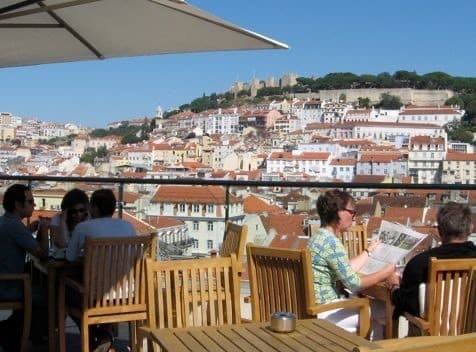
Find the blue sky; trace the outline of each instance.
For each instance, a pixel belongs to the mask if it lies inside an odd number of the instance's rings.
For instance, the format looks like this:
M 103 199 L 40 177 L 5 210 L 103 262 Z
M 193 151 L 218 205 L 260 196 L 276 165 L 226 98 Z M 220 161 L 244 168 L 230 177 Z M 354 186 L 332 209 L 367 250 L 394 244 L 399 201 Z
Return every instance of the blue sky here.
M 0 111 L 6 111 L 22 117 L 36 117 L 43 120 L 80 123 L 84 126 L 105 127 L 107 122 L 152 115 L 159 104 L 166 110 L 188 102 L 204 93 L 223 92 L 236 80 L 249 81 L 253 76 L 262 79 L 272 76 L 278 78 L 282 73 L 293 72 L 301 76 L 318 77 L 331 72 L 352 72 L 357 74 L 391 72 L 402 69 L 422 74 L 435 71 L 443 71 L 455 76 L 476 77 L 476 28 L 474 18 L 476 2 L 471 0 L 440 1 L 404 0 L 395 1 L 355 0 L 326 1 L 312 0 L 291 1 L 287 0 L 189 0 L 189 3 L 231 22 L 288 44 L 291 50 L 275 50 L 168 55 L 117 59 L 76 63 L 54 64 L 0 70 Z

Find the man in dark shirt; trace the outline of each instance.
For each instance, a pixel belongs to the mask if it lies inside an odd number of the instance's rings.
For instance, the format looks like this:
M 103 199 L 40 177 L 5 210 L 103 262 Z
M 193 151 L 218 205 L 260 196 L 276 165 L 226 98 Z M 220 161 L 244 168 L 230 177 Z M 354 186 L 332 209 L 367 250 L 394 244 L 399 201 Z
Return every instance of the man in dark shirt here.
M 472 242 L 468 241 L 468 237 L 471 233 L 472 228 L 471 211 L 468 206 L 453 202 L 449 202 L 440 209 L 437 216 L 438 228 L 442 243 L 441 246 L 430 249 L 414 257 L 406 266 L 400 283 L 399 277 L 395 275 L 388 280 L 392 290 L 391 295 L 392 301 L 395 306 L 394 315 L 394 319 L 406 312 L 418 316 L 419 314 L 419 305 L 418 296 L 419 284 L 428 282 L 428 269 L 431 256 L 441 259 L 450 258 L 476 258 L 476 247 Z M 409 325 L 409 336 L 418 334 L 414 327 Z
M 24 273 L 26 252 L 30 253 L 40 258 L 46 258 L 48 254 L 48 239 L 37 235 L 38 242 L 32 235 L 32 231 L 38 230 L 39 221 L 31 223 L 27 228 L 21 220 L 31 216 L 35 205 L 31 190 L 27 186 L 20 184 L 14 184 L 7 189 L 3 199 L 4 215 L 0 217 L 0 273 Z M 1 332 L 0 342 L 6 350 L 17 350 L 19 345 L 19 337 L 21 333 L 23 314 L 16 310 L 7 321 L 2 321 L 0 328 Z M 22 287 L 20 283 L 12 281 L 0 282 L 0 301 L 20 300 L 23 296 Z M 45 305 L 42 301 L 41 293 L 33 289 L 33 312 L 32 317 L 33 321 L 44 319 Z M 39 332 L 32 323 L 31 336 Z M 46 324 L 39 323 L 40 328 Z

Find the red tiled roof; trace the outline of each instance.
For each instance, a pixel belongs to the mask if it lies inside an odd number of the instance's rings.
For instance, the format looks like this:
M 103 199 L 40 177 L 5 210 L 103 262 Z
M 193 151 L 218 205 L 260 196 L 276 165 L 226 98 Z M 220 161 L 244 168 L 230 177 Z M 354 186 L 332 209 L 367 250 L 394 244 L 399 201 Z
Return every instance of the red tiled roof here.
M 160 216 L 147 216 L 144 220 L 145 222 L 149 224 L 155 228 L 159 229 L 177 226 L 182 226 L 186 224 L 181 220 L 172 217 Z
M 456 109 L 445 107 L 447 108 L 419 109 L 408 109 L 408 108 L 403 111 L 398 114 L 400 115 L 451 115 L 458 114 L 458 112 Z
M 285 210 L 278 206 L 272 205 L 266 202 L 258 197 L 254 195 L 250 195 L 244 199 L 243 204 L 244 208 L 244 212 L 250 214 L 260 214 L 264 212 L 271 213 L 286 213 Z
M 303 153 L 293 155 L 291 152 L 272 152 L 268 159 L 271 160 L 326 160 L 330 157 L 330 153 L 326 152 L 301 152 Z
M 374 162 L 385 163 L 389 163 L 393 161 L 398 160 L 401 158 L 401 154 L 399 153 L 362 153 L 359 162 Z
M 304 229 L 303 225 L 305 217 L 304 215 L 300 215 L 280 214 L 270 213 L 272 214 L 262 215 L 260 217 L 267 232 L 269 233 L 271 229 L 275 230 L 277 235 L 285 235 L 298 236 L 304 234 Z
M 408 208 L 400 207 L 387 207 L 384 214 L 383 219 L 388 221 L 392 221 L 407 225 L 409 220 L 411 225 L 416 222 L 423 222 L 423 208 L 407 207 Z
M 224 204 L 225 200 L 225 188 L 218 186 L 190 186 L 186 185 L 182 186 L 161 185 L 151 199 L 151 203 L 161 202 L 182 203 L 218 204 Z M 240 201 L 240 199 L 230 194 L 229 199 L 231 203 L 236 203 Z
M 459 152 L 449 151 L 446 155 L 446 160 L 449 161 L 476 161 L 476 153 L 463 153 Z
M 352 182 L 359 183 L 382 183 L 385 179 L 385 175 L 355 175 L 353 178 Z
M 357 162 L 356 159 L 343 159 L 337 158 L 339 159 L 332 159 L 330 163 L 330 165 L 333 165 L 352 166 L 356 165 Z

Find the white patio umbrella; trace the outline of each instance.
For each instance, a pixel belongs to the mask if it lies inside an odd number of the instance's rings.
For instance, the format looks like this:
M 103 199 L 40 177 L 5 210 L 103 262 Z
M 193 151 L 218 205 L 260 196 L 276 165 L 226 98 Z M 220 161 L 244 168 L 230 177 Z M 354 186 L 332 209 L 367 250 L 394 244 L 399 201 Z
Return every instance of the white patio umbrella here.
M 0 0 L 0 67 L 21 66 L 48 63 L 158 54 L 212 51 L 287 48 L 286 45 L 266 37 L 231 24 L 191 6 L 179 0 Z

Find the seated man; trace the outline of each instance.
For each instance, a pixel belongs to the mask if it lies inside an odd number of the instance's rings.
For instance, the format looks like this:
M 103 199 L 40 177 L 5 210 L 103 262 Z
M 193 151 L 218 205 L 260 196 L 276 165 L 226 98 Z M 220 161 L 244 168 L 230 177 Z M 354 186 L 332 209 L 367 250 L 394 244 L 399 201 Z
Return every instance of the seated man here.
M 69 261 L 76 261 L 81 259 L 84 255 L 84 246 L 86 236 L 95 238 L 100 237 L 128 237 L 137 235 L 136 231 L 131 223 L 124 220 L 112 217 L 115 211 L 116 205 L 116 199 L 111 189 L 100 189 L 93 192 L 90 201 L 90 211 L 91 219 L 77 224 L 74 229 L 66 251 L 66 259 Z M 91 338 L 90 345 L 90 350 L 95 351 L 107 351 L 112 342 L 112 335 L 108 330 L 107 326 L 102 327 L 97 326 L 90 329 L 90 334 Z M 68 303 L 73 306 L 81 307 L 81 299 L 76 291 L 70 291 L 66 296 Z M 75 321 L 78 326 L 80 326 L 79 321 Z
M 411 259 L 405 268 L 401 280 L 396 274 L 387 280 L 391 286 L 391 295 L 392 301 L 395 306 L 394 317 L 396 319 L 405 312 L 418 316 L 419 314 L 419 305 L 418 296 L 419 285 L 428 281 L 428 273 L 430 257 L 435 257 L 440 259 L 457 258 L 472 258 L 476 257 L 476 247 L 468 238 L 472 229 L 471 212 L 470 208 L 466 205 L 453 202 L 449 202 L 440 209 L 437 215 L 438 229 L 442 241 L 442 245 L 423 252 Z M 408 336 L 416 336 L 421 334 L 419 330 L 413 324 L 409 324 Z
M 133 236 L 137 234 L 132 224 L 124 220 L 112 217 L 115 211 L 116 205 L 116 199 L 111 189 L 100 189 L 93 192 L 90 201 L 90 211 L 91 219 L 80 223 L 75 227 L 66 251 L 66 259 L 70 261 L 75 261 L 84 255 L 84 245 L 86 236 L 95 237 L 126 237 Z
M 32 222 L 27 228 L 21 220 L 32 215 L 35 205 L 31 190 L 27 186 L 20 184 L 14 184 L 7 189 L 3 198 L 4 215 L 0 217 L 0 273 L 23 273 L 25 269 L 26 252 L 30 253 L 39 258 L 46 258 L 48 254 L 48 243 L 47 232 L 42 230 L 47 228 L 47 224 L 43 226 L 36 239 L 32 236 L 32 232 L 38 230 L 39 221 Z M 2 321 L 0 325 L 0 344 L 7 350 L 18 350 L 23 323 L 23 312 L 16 310 L 6 321 Z M 43 317 L 47 316 L 46 301 L 45 296 L 38 287 L 33 287 L 33 296 L 31 337 L 34 342 L 39 342 L 47 333 L 43 327 L 47 327 Z M 23 289 L 19 282 L 11 281 L 2 281 L 0 285 L 0 300 L 9 301 L 23 299 Z

